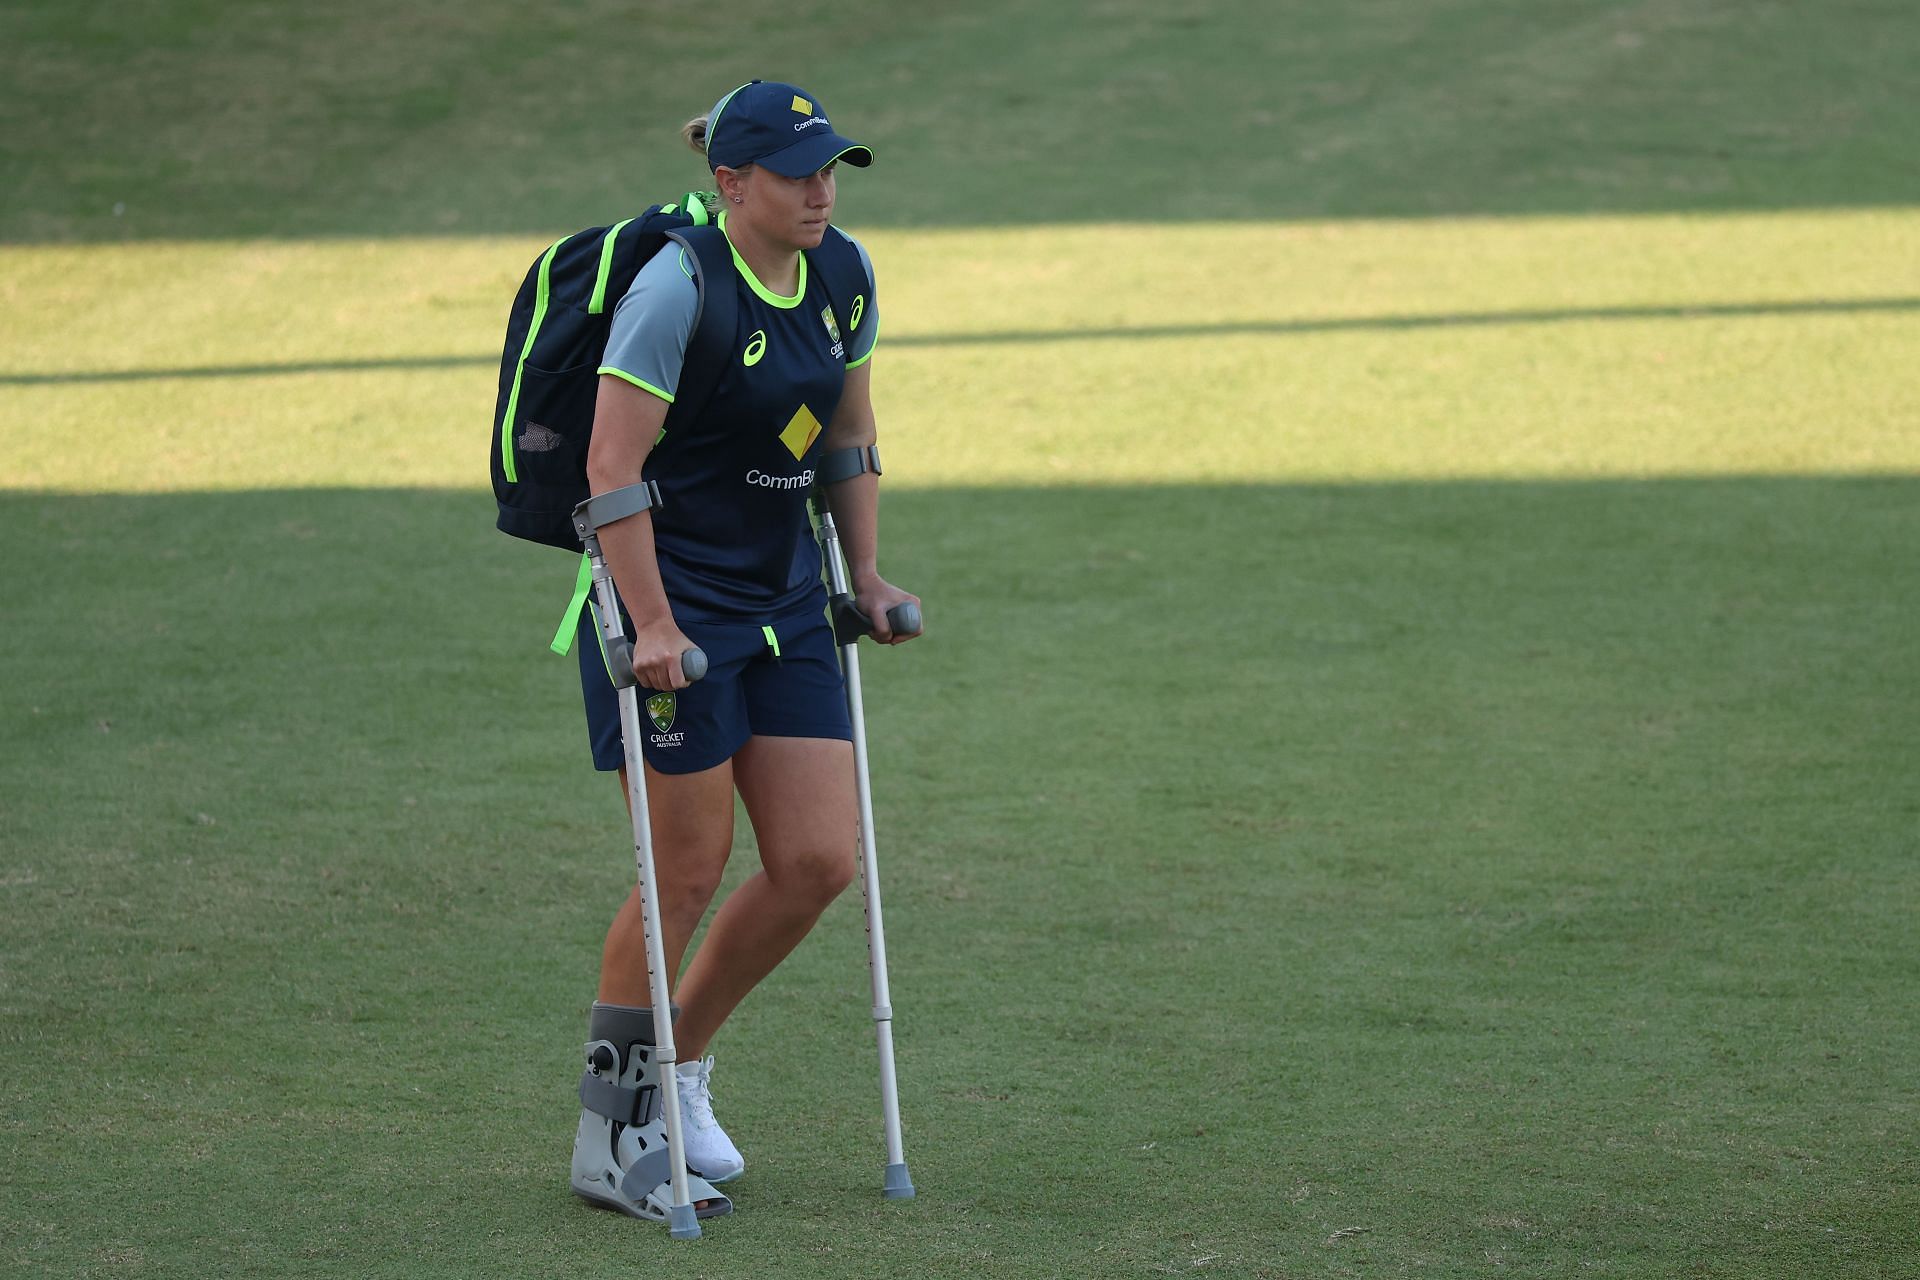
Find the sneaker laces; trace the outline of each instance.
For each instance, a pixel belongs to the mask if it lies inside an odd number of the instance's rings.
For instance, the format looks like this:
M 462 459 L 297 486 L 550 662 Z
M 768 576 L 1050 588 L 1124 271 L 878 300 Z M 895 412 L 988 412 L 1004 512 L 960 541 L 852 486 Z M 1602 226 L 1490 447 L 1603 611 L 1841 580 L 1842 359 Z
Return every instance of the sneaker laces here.
M 696 1073 L 692 1075 L 681 1074 L 676 1066 L 676 1074 L 683 1116 L 700 1129 L 716 1128 L 717 1124 L 713 1111 L 710 1084 L 710 1075 L 715 1059 L 710 1055 L 698 1062 Z

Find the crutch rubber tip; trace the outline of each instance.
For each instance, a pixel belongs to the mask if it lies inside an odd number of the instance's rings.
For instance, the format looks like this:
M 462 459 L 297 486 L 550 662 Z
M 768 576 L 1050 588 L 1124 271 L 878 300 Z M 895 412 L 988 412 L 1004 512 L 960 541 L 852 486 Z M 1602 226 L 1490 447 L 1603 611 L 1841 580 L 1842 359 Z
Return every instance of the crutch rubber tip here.
M 697 1239 L 701 1237 L 702 1231 L 696 1219 L 696 1211 L 692 1204 L 670 1207 L 670 1238 L 682 1240 Z
M 883 1179 L 883 1197 L 889 1199 L 899 1199 L 914 1198 L 915 1189 L 909 1177 L 907 1165 L 902 1162 L 889 1164 L 885 1168 Z
M 918 635 L 924 626 L 919 606 L 910 602 L 903 602 L 888 611 L 887 616 L 891 632 L 898 635 Z
M 708 672 L 708 659 L 702 650 L 696 647 L 684 651 L 682 655 L 682 667 L 685 678 L 691 683 L 700 681 Z

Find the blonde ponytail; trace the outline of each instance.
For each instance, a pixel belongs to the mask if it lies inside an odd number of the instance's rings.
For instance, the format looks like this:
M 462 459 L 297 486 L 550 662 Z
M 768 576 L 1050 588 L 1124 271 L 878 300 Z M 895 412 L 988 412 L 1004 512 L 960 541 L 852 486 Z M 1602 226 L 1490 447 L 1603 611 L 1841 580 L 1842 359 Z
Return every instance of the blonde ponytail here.
M 690 119 L 683 124 L 681 131 L 684 139 L 692 150 L 704 156 L 707 150 L 708 116 L 702 115 Z

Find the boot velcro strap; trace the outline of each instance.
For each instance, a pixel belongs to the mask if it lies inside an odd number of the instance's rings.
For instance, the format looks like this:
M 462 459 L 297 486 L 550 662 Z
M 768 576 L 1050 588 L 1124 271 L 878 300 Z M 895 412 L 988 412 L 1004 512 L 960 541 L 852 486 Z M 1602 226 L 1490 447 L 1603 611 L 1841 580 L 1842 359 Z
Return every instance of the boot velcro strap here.
M 588 1110 L 622 1124 L 636 1125 L 645 1122 L 651 1101 L 646 1095 L 652 1091 L 652 1086 L 642 1089 L 616 1084 L 590 1071 L 583 1073 L 579 1093 L 581 1103 Z
M 620 1186 L 622 1193 L 636 1201 L 643 1201 L 650 1191 L 670 1182 L 672 1166 L 668 1148 L 663 1143 L 645 1152 L 623 1171 Z

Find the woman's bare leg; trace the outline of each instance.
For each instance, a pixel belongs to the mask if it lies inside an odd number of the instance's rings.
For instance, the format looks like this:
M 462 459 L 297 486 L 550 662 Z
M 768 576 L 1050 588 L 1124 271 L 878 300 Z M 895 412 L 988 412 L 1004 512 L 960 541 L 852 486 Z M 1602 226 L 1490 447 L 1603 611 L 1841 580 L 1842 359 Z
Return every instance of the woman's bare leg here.
M 690 940 L 718 888 L 732 845 L 734 771 L 730 761 L 698 773 L 669 775 L 646 769 L 655 868 L 661 901 L 662 938 L 670 991 Z M 613 921 L 605 941 L 598 999 L 602 1003 L 644 1007 L 651 1006 L 641 899 L 637 883 Z M 626 796 L 625 769 L 621 769 L 622 795 Z
M 710 1038 L 741 1000 L 801 941 L 830 903 L 849 885 L 856 871 L 857 808 L 851 743 L 834 739 L 754 737 L 733 757 L 733 780 L 743 799 L 759 844 L 762 870 L 740 885 L 720 907 L 679 988 L 681 1015 L 676 1025 L 676 1045 L 681 1060 L 693 1061 L 705 1053 Z
M 729 762 L 695 774 L 665 775 L 647 767 L 648 804 L 657 885 L 661 900 L 662 939 L 670 991 L 691 937 L 716 892 L 731 849 L 733 830 L 733 770 Z M 642 900 L 637 882 L 610 926 L 604 946 L 598 1002 L 645 1008 L 652 1004 L 647 963 Z M 627 798 L 625 767 L 619 772 L 622 798 Z M 702 1199 L 695 1206 L 704 1210 L 708 1202 Z M 685 1061 L 689 1056 L 682 1050 L 676 1056 Z

